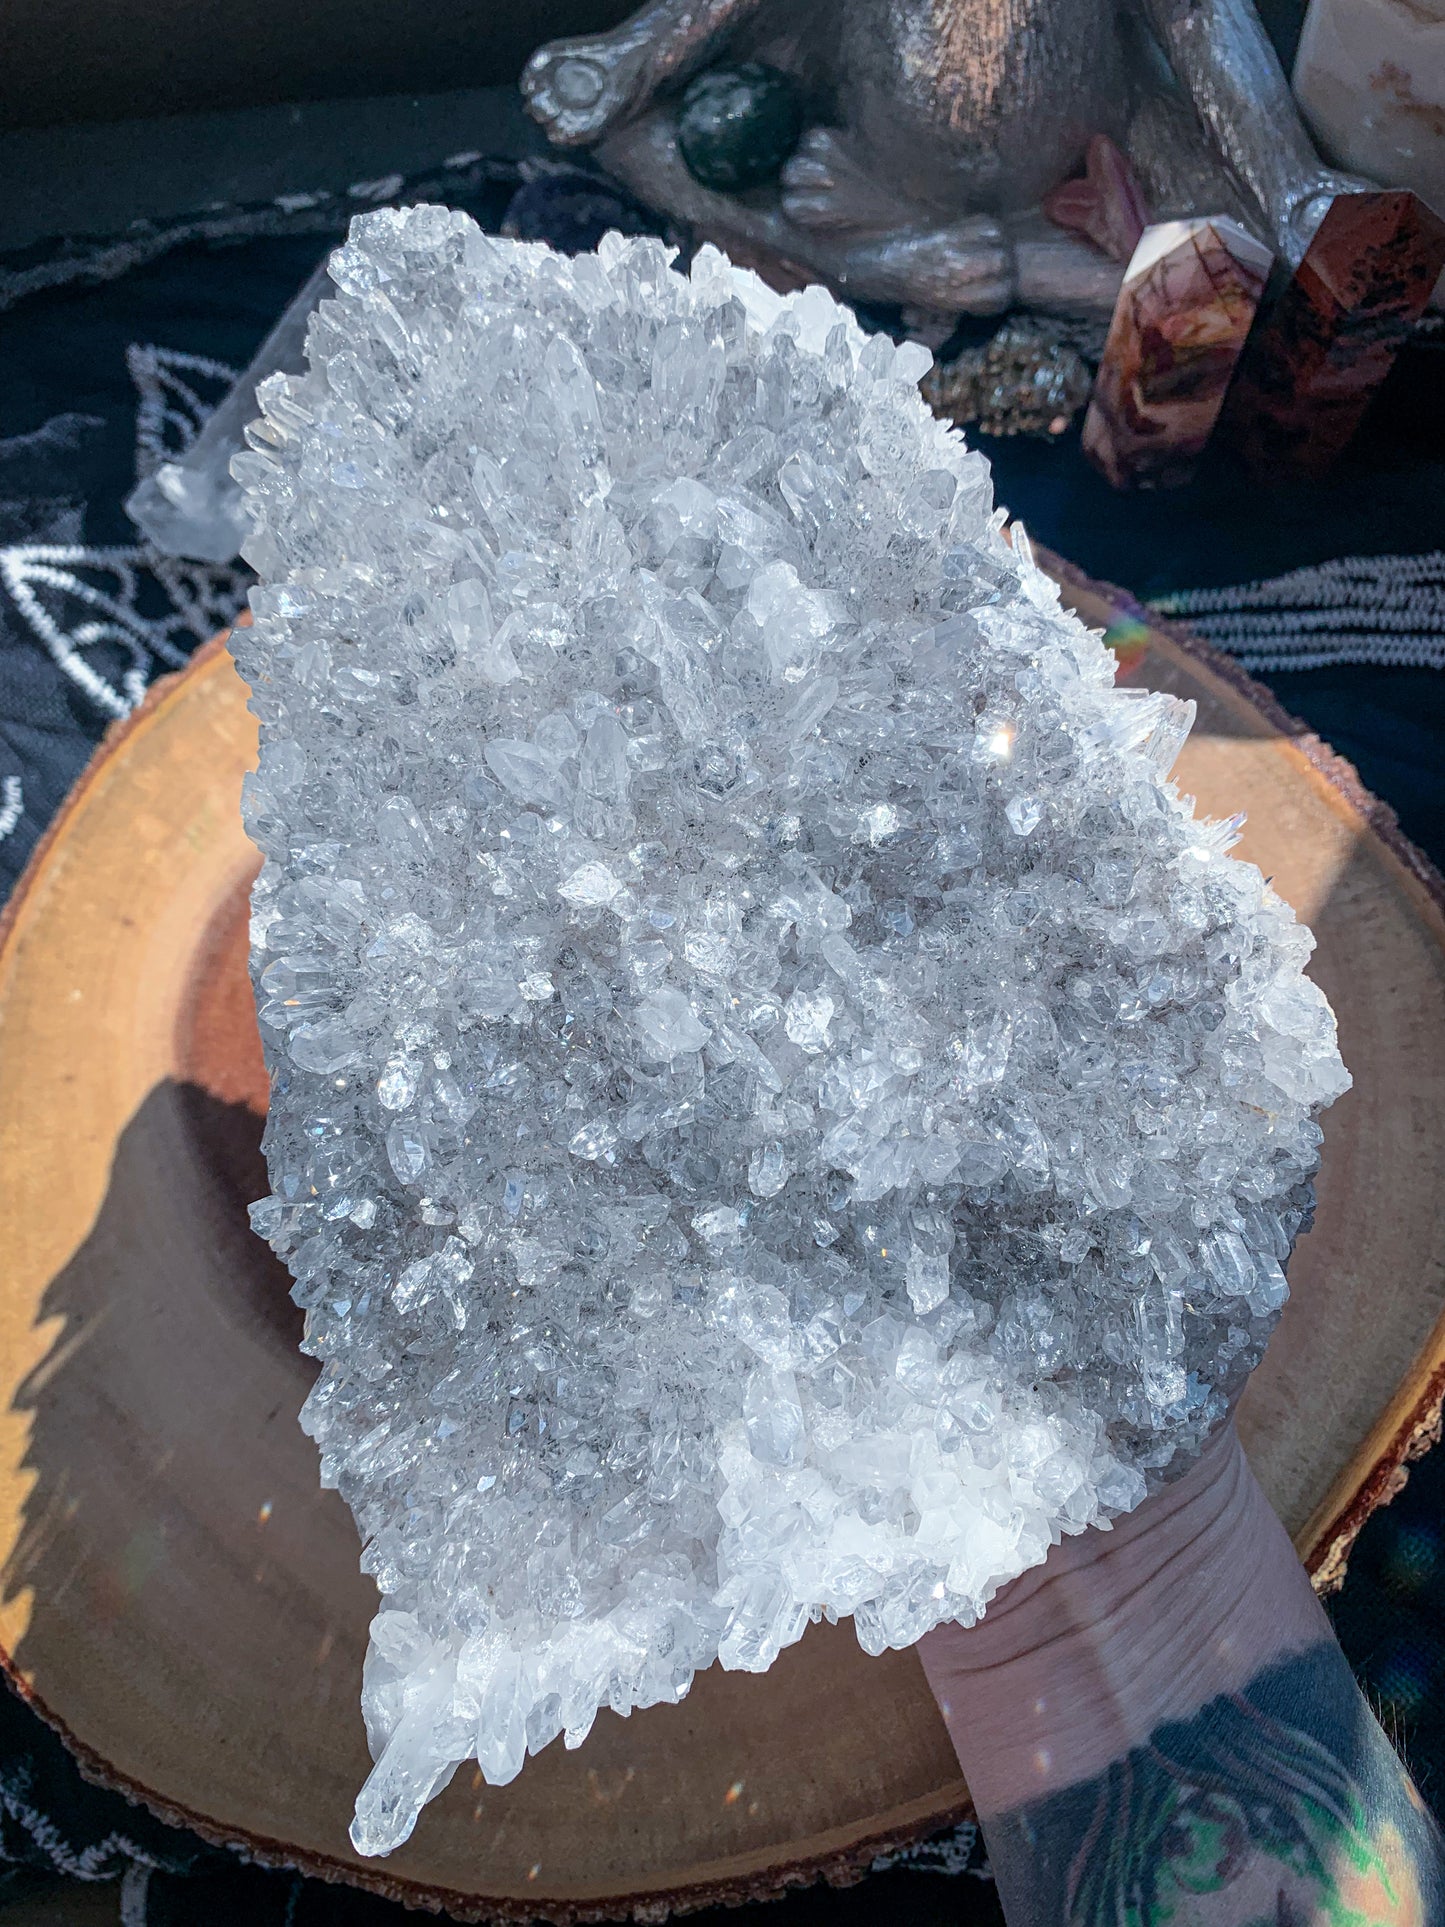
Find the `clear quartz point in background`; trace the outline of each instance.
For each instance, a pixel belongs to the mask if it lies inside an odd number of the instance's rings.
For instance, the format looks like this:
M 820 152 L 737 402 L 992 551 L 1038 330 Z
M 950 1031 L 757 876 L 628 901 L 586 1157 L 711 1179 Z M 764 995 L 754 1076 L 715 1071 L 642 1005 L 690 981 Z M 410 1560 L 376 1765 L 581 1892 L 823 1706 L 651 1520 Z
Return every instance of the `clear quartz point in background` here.
M 125 502 L 126 512 L 148 542 L 163 554 L 218 564 L 230 562 L 239 554 L 248 524 L 241 487 L 230 474 L 231 459 L 243 448 L 245 427 L 256 417 L 258 383 L 276 371 L 295 372 L 303 367 L 307 323 L 330 280 L 323 260 L 285 310 L 246 369 L 182 455 L 164 463 L 137 485 Z
M 265 1143 L 272 1189 L 252 1217 L 291 1268 L 320 1377 L 302 1417 L 357 1521 L 380 1595 L 362 1697 L 375 1762 L 352 1831 L 361 1852 L 389 1852 L 462 1759 L 499 1785 L 556 1736 L 580 1744 L 597 1714 L 681 1699 L 699 1667 L 763 1669 L 816 1618 L 850 1616 L 867 1651 L 905 1646 L 942 1619 L 969 1620 L 1060 1537 L 1119 1514 L 1198 1449 L 1259 1357 L 1284 1297 L 1283 1263 L 1310 1210 L 1322 1107 L 1347 1087 L 1328 1005 L 1302 972 L 1312 941 L 1254 868 L 1227 856 L 1238 826 L 1197 821 L 1168 778 L 1192 712 L 1171 696 L 1115 690 L 1110 652 L 1069 613 L 992 505 L 988 465 L 920 401 L 921 350 L 872 336 L 818 288 L 783 300 L 706 248 L 684 276 L 657 242 L 619 239 L 571 261 L 430 206 L 360 217 L 309 329 L 307 374 L 269 379 L 236 476 L 248 493 L 255 624 L 232 641 L 262 732 L 245 815 L 266 860 L 253 897 L 253 971 L 273 1093 Z

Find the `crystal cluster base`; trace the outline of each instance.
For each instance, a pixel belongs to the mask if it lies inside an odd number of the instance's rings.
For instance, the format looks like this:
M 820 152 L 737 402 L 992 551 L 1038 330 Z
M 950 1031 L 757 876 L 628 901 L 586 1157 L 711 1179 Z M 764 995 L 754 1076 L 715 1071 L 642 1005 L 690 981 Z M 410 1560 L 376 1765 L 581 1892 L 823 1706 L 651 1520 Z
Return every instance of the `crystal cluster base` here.
M 942 1619 L 968 1620 L 1057 1539 L 1120 1513 L 1202 1442 L 1259 1356 L 1287 1292 L 1282 1266 L 1310 1207 L 1320 1108 L 1345 1087 L 1327 1003 L 1301 973 L 1311 941 L 1255 869 L 1226 856 L 1235 826 L 1198 821 L 1167 777 L 1192 712 L 1172 697 L 1113 688 L 1113 659 L 1000 527 L 986 466 L 920 399 L 923 352 L 870 338 L 821 290 L 782 299 L 708 249 L 681 275 L 658 243 L 614 238 L 577 260 L 486 236 L 458 213 L 422 208 L 360 217 L 310 329 L 308 374 L 263 383 L 264 418 L 236 466 L 253 514 L 254 625 L 233 638 L 262 729 L 246 820 L 266 859 L 254 896 L 253 969 L 273 1092 L 266 1146 L 272 1188 L 253 1220 L 290 1266 L 320 1375 L 303 1418 L 357 1520 L 381 1595 L 362 1695 L 376 1766 L 357 1804 L 357 1848 L 388 1852 L 462 1759 L 501 1784 L 558 1734 L 578 1745 L 598 1713 L 678 1700 L 708 1664 L 762 1671 L 814 1618 L 850 1615 L 868 1651 L 905 1646 Z

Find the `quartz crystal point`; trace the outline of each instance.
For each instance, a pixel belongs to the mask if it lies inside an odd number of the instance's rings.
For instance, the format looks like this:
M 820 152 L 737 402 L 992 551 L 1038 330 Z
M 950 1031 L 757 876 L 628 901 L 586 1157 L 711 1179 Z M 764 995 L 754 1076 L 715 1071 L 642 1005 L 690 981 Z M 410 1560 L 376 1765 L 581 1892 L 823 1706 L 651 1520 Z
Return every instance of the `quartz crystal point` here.
M 656 242 L 613 238 L 578 260 L 485 235 L 459 213 L 428 207 L 358 218 L 309 333 L 309 373 L 262 384 L 264 416 L 235 466 L 249 496 L 255 623 L 232 638 L 262 729 L 245 815 L 266 860 L 254 893 L 254 978 L 273 1087 L 258 1230 L 289 1263 L 320 1376 L 303 1412 L 327 1482 L 352 1505 L 381 1597 L 362 1692 L 374 1759 L 352 1833 L 361 1852 L 388 1852 L 462 1759 L 500 1785 L 557 1735 L 580 1744 L 598 1713 L 678 1700 L 708 1664 L 761 1671 L 816 1618 L 850 1615 L 868 1652 L 906 1645 L 942 1619 L 968 1620 L 1061 1536 L 1110 1519 L 1196 1450 L 1260 1355 L 1286 1293 L 1282 1266 L 1310 1209 L 1320 1109 L 1346 1087 L 1328 1004 L 1301 972 L 1312 942 L 1254 868 L 1225 855 L 1235 828 L 1196 819 L 1167 776 L 1192 714 L 1174 698 L 1113 688 L 1113 658 L 1000 526 L 985 462 L 921 402 L 922 351 L 869 337 L 820 289 L 783 299 L 706 248 L 683 275 Z

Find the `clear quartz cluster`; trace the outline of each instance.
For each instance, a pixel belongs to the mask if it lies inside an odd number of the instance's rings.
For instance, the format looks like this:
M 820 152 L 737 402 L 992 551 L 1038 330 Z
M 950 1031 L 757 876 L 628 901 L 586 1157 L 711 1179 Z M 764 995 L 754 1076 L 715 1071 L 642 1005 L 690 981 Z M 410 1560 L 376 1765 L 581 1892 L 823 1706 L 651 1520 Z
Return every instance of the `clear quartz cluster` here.
M 872 336 L 818 288 L 783 300 L 706 248 L 684 275 L 656 242 L 618 239 L 579 259 L 487 236 L 461 214 L 425 207 L 363 215 L 335 259 L 302 378 L 273 377 L 236 473 L 249 493 L 255 624 L 232 639 L 262 730 L 245 815 L 266 861 L 254 894 L 254 975 L 273 1092 L 266 1144 L 272 1188 L 253 1221 L 289 1265 L 320 1374 L 303 1419 L 358 1522 L 383 1604 L 373 1626 L 363 1699 L 375 1760 L 352 1831 L 361 1852 L 391 1850 L 463 1758 L 502 1784 L 558 1733 L 579 1744 L 598 1713 L 678 1700 L 708 1664 L 761 1671 L 816 1618 L 850 1615 L 868 1652 L 906 1645 L 942 1619 L 968 1620 L 1061 1536 L 1110 1519 L 1196 1450 L 1260 1355 L 1287 1292 L 1282 1266 L 1310 1210 L 1321 1108 L 1347 1087 L 1328 1004 L 1301 972 L 1312 941 L 1254 868 L 1227 856 L 1236 826 L 1198 821 L 1167 777 L 1192 715 L 1176 698 L 1113 688 L 1113 663 L 993 512 L 988 467 L 920 401 L 923 351 Z

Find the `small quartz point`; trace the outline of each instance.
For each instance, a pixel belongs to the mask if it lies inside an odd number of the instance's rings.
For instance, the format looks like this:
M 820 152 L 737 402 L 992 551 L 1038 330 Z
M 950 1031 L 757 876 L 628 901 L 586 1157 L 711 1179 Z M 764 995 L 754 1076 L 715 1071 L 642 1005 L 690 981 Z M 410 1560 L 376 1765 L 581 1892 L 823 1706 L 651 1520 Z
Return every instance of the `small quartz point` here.
M 290 303 L 246 369 L 182 455 L 164 463 L 137 485 L 125 503 L 126 512 L 149 544 L 164 554 L 217 564 L 229 563 L 238 555 L 248 526 L 241 487 L 230 475 L 230 462 L 244 445 L 245 431 L 256 415 L 258 384 L 277 370 L 294 371 L 303 367 L 306 329 L 311 314 L 330 282 L 324 260 Z
M 1113 686 L 1114 659 L 1001 527 L 985 461 L 920 400 L 923 352 L 873 336 L 818 288 L 783 299 L 706 247 L 683 275 L 658 242 L 611 237 L 578 259 L 484 235 L 462 214 L 427 206 L 359 217 L 309 329 L 307 373 L 261 384 L 265 420 L 234 464 L 254 522 L 244 552 L 264 579 L 232 644 L 262 730 L 244 811 L 265 862 L 253 896 L 253 969 L 272 1092 L 258 1230 L 289 1263 L 320 1375 L 302 1419 L 357 1520 L 380 1597 L 362 1695 L 375 1763 L 352 1832 L 360 1852 L 390 1852 L 463 1759 L 501 1785 L 556 1736 L 579 1745 L 599 1712 L 677 1701 L 710 1663 L 761 1671 L 818 1616 L 849 1616 L 870 1654 L 964 1620 L 1060 1538 L 1128 1510 L 1218 1424 L 1272 1331 L 1320 1151 L 1315 1113 L 1347 1087 L 1328 1004 L 1302 972 L 1312 941 L 1254 867 L 1227 856 L 1237 826 L 1199 821 L 1168 779 L 1192 706 Z

